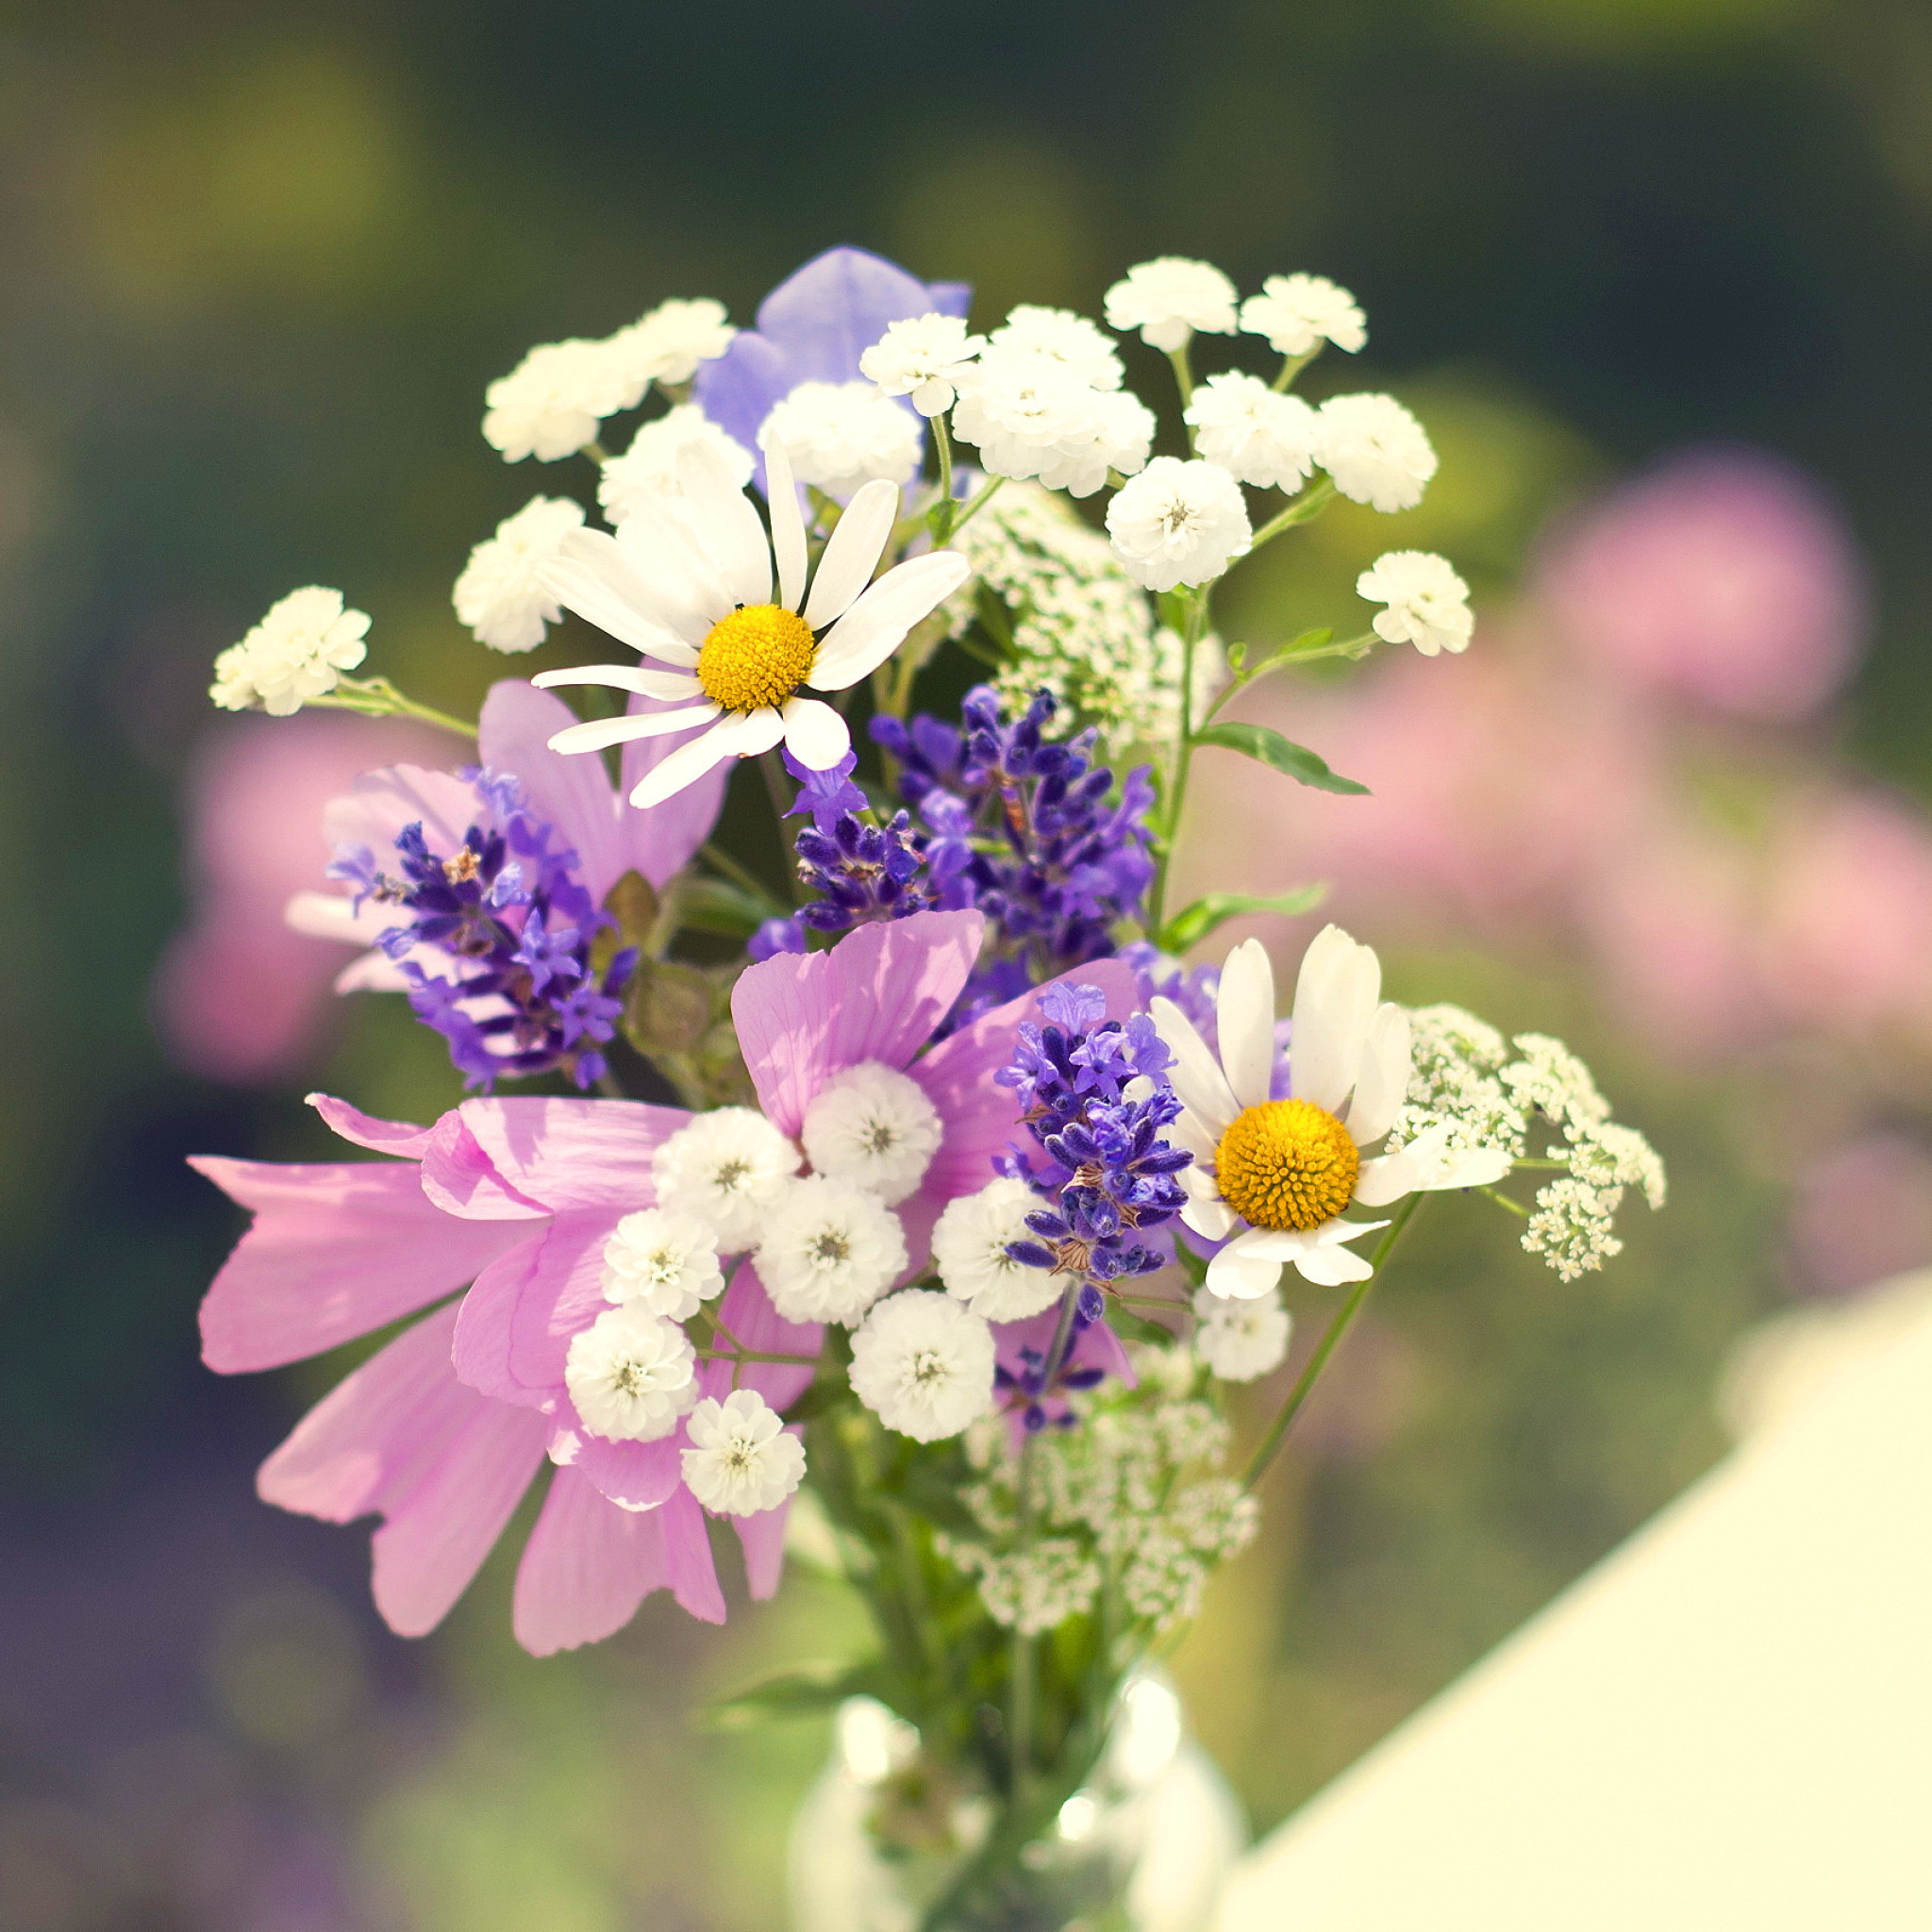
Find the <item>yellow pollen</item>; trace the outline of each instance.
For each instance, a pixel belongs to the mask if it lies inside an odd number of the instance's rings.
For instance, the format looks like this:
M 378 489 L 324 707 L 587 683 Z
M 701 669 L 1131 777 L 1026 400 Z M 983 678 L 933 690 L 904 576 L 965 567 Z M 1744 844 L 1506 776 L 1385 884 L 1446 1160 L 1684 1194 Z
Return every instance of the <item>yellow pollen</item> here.
M 1337 1217 L 1352 1199 L 1359 1170 L 1359 1154 L 1345 1126 L 1333 1114 L 1307 1100 L 1271 1101 L 1243 1110 L 1221 1137 L 1216 1155 L 1218 1186 L 1224 1200 L 1253 1226 L 1275 1230 L 1310 1230 Z
M 811 630 L 799 614 L 775 604 L 744 606 L 718 621 L 709 631 L 700 650 L 697 675 L 707 696 L 729 711 L 743 712 L 782 705 L 794 693 L 812 667 L 817 644 Z

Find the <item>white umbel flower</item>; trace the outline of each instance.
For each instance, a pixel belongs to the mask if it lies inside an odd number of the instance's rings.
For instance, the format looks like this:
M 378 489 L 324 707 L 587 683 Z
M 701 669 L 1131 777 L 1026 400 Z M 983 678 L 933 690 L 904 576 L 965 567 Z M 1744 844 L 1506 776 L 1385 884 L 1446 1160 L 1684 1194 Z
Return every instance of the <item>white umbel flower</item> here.
M 850 1380 L 855 1393 L 888 1427 L 923 1442 L 955 1437 L 992 1406 L 996 1344 L 989 1323 L 946 1294 L 911 1289 L 891 1296 L 874 1308 L 853 1338 Z
M 533 456 L 545 462 L 573 455 L 595 439 L 602 418 L 630 405 L 627 374 L 605 342 L 574 339 L 533 347 L 514 371 L 491 383 L 486 392 L 487 410 L 482 425 L 484 438 L 510 462 Z
M 602 467 L 598 489 L 599 503 L 614 524 L 623 522 L 641 502 L 680 493 L 675 471 L 683 450 L 697 442 L 715 449 L 734 485 L 741 489 L 751 481 L 756 465 L 752 453 L 711 420 L 696 404 L 674 406 L 665 415 L 641 425 L 625 454 L 609 458 Z
M 557 553 L 565 534 L 584 525 L 584 510 L 575 501 L 538 496 L 498 525 L 494 536 L 475 547 L 452 591 L 456 617 L 486 646 L 506 653 L 527 652 L 544 641 L 547 625 L 560 621 L 560 607 L 540 580 L 538 573 Z
M 920 466 L 921 443 L 917 422 L 873 381 L 835 383 L 811 381 L 799 384 L 773 408 L 758 432 L 761 450 L 782 447 L 795 479 L 842 502 L 867 483 L 880 480 L 900 486 L 909 481 Z
M 694 1349 L 681 1329 L 672 1323 L 629 1307 L 608 1309 L 573 1338 L 566 1357 L 565 1384 L 584 1426 L 593 1434 L 615 1441 L 654 1441 L 670 1434 L 697 1399 Z
M 1192 1341 L 1195 1354 L 1216 1377 L 1227 1381 L 1252 1381 L 1269 1374 L 1286 1358 L 1292 1321 L 1274 1290 L 1252 1301 L 1224 1299 L 1204 1288 L 1196 1292 L 1192 1306 L 1199 1322 Z
M 721 1292 L 724 1285 L 714 1232 L 708 1224 L 686 1212 L 659 1208 L 634 1212 L 622 1218 L 603 1248 L 602 1286 L 606 1299 L 621 1306 L 632 1306 L 659 1318 L 682 1322 Z
M 1426 658 L 1445 650 L 1455 655 L 1467 649 L 1474 627 L 1468 585 L 1442 556 L 1416 551 L 1398 551 L 1382 554 L 1357 580 L 1357 593 L 1366 600 L 1388 606 L 1372 620 L 1374 633 L 1389 642 L 1410 642 Z
M 1240 318 L 1241 331 L 1264 337 L 1277 353 L 1290 358 L 1304 357 L 1324 340 L 1349 353 L 1358 352 L 1367 342 L 1365 316 L 1350 291 L 1325 277 L 1298 274 L 1267 277 L 1260 292 L 1242 303 Z
M 1252 533 L 1244 500 L 1233 475 L 1214 462 L 1158 457 L 1116 493 L 1107 508 L 1106 525 L 1116 553 L 1136 580 L 1150 591 L 1166 591 L 1180 584 L 1198 586 L 1214 580 L 1248 547 Z
M 776 1311 L 788 1321 L 854 1324 L 908 1266 L 908 1256 L 900 1221 L 877 1197 L 849 1182 L 812 1174 L 791 1183 L 765 1215 L 755 1258 L 758 1274 Z
M 1105 312 L 1108 325 L 1118 330 L 1138 329 L 1143 341 L 1158 350 L 1171 353 L 1184 348 L 1196 331 L 1231 335 L 1237 328 L 1237 291 L 1224 273 L 1206 262 L 1166 256 L 1136 265 L 1106 292 Z
M 1005 323 L 991 332 L 989 342 L 991 353 L 1023 358 L 1034 355 L 1059 365 L 1082 386 L 1106 391 L 1120 389 L 1124 369 L 1115 345 L 1092 321 L 1074 311 L 1037 305 L 1019 305 L 1010 311 Z
M 802 692 L 843 691 L 866 677 L 899 647 L 909 630 L 964 582 L 970 568 L 958 553 L 942 549 L 901 562 L 873 581 L 898 515 L 900 489 L 888 479 L 868 482 L 847 507 L 808 582 L 806 537 L 791 470 L 780 443 L 767 449 L 771 534 L 716 450 L 698 442 L 677 457 L 678 496 L 640 501 L 612 536 L 588 530 L 572 533 L 543 580 L 562 605 L 656 661 L 659 669 L 600 665 L 540 675 L 539 686 L 591 684 L 641 694 L 668 708 L 567 727 L 549 741 L 559 753 L 591 753 L 634 739 L 690 730 L 695 734 L 655 766 L 629 795 L 638 808 L 662 803 L 727 758 L 758 756 L 783 741 L 798 762 L 812 770 L 829 770 L 851 747 L 850 730 L 837 709 Z M 887 399 L 880 404 L 916 430 L 913 417 Z
M 1179 1176 L 1191 1198 L 1182 1220 L 1204 1239 L 1225 1243 L 1208 1263 L 1206 1285 L 1216 1295 L 1254 1301 L 1274 1291 L 1288 1261 L 1308 1279 L 1329 1286 L 1368 1277 L 1370 1264 L 1344 1244 L 1388 1223 L 1343 1220 L 1349 1206 L 1384 1207 L 1414 1191 L 1492 1184 L 1512 1165 L 1507 1148 L 1452 1149 L 1439 1131 L 1424 1135 L 1395 1151 L 1365 1159 L 1362 1152 L 1388 1134 L 1405 1100 L 1412 1064 L 1408 1016 L 1399 1006 L 1379 1003 L 1380 967 L 1374 951 L 1330 924 L 1310 943 L 1299 973 L 1291 1032 L 1291 1099 L 1273 1100 L 1275 1012 L 1273 967 L 1259 941 L 1237 945 L 1223 967 L 1216 1006 L 1217 1055 L 1175 1005 L 1158 995 L 1150 1007 L 1158 1030 L 1175 1058 L 1171 1079 L 1185 1109 L 1171 1131 L 1195 1157 Z
M 805 1449 L 795 1435 L 787 1432 L 780 1417 L 757 1391 L 740 1389 L 720 1399 L 708 1398 L 696 1404 L 686 1425 L 687 1446 L 681 1456 L 683 1480 L 700 1504 L 714 1514 L 752 1516 L 774 1508 L 798 1489 L 806 1468 Z
M 305 703 L 325 695 L 336 687 L 341 675 L 360 664 L 366 654 L 365 639 L 371 621 L 366 612 L 346 608 L 341 591 L 312 585 L 293 591 L 279 600 L 242 640 L 217 656 L 209 696 L 218 707 L 233 710 L 259 708 L 276 716 L 291 715 Z
M 1407 409 L 1387 394 L 1358 393 L 1331 397 L 1321 406 L 1317 459 L 1343 494 L 1386 514 L 1405 510 L 1420 503 L 1439 462 L 1423 426 Z
M 798 1148 L 760 1113 L 750 1108 L 729 1107 L 699 1114 L 653 1151 L 652 1174 L 658 1199 L 671 1208 L 702 1221 L 714 1232 L 718 1248 L 726 1253 L 746 1251 L 758 1241 L 767 1214 L 801 1164 Z
M 946 1205 L 934 1227 L 931 1242 L 934 1264 L 949 1293 L 991 1322 L 1013 1322 L 1040 1312 L 1058 1299 L 1063 1285 L 1051 1271 L 1013 1260 L 1007 1251 L 1010 1243 L 1034 1238 L 1024 1217 L 1041 1206 L 1039 1198 L 1023 1180 L 1002 1175 L 974 1194 L 957 1197 Z
M 907 396 L 921 415 L 930 419 L 952 408 L 959 380 L 985 345 L 984 339 L 970 333 L 963 318 L 934 312 L 892 323 L 879 341 L 865 350 L 859 360 L 860 372 L 889 396 Z
M 1224 468 L 1240 481 L 1257 487 L 1291 491 L 1313 471 L 1318 435 L 1316 411 L 1299 397 L 1276 392 L 1255 375 L 1226 372 L 1208 378 L 1194 391 L 1185 411 L 1185 419 L 1194 429 L 1198 455 Z
M 690 382 L 700 363 L 722 355 L 738 332 L 728 325 L 724 305 L 711 298 L 669 299 L 625 328 L 618 331 L 602 344 L 615 376 L 622 382 L 622 408 L 636 407 L 652 383 L 675 387 Z
M 874 1060 L 842 1070 L 821 1089 L 805 1112 L 800 1136 L 814 1171 L 866 1190 L 889 1206 L 903 1200 L 918 1187 L 941 1143 L 943 1124 L 922 1086 L 908 1074 Z

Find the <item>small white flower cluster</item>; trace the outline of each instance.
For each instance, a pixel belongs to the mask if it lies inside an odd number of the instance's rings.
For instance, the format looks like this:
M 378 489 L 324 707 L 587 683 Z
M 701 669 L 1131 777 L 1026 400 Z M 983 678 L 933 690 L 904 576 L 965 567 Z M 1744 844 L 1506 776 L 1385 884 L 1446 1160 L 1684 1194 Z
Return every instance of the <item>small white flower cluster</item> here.
M 942 608 L 948 638 L 958 638 L 975 622 L 982 589 L 1005 608 L 1008 661 L 992 681 L 1005 699 L 1021 707 L 1044 688 L 1061 706 L 1053 726 L 1061 731 L 1093 724 L 1117 762 L 1140 746 L 1166 746 L 1179 730 L 1180 639 L 1155 622 L 1151 608 L 1105 539 L 1084 523 L 1063 499 L 1033 482 L 1010 484 L 955 536 L 954 544 L 972 563 L 974 578 Z M 1225 675 L 1219 645 L 1210 640 L 1195 649 L 1195 717 L 1200 716 Z
M 782 448 L 797 481 L 841 501 L 847 500 L 868 482 L 880 478 L 904 486 L 916 474 L 922 458 L 922 434 L 918 421 L 873 381 L 838 382 L 808 381 L 796 386 L 772 408 L 758 432 L 760 449 Z
M 704 298 L 664 302 L 637 322 L 602 340 L 575 339 L 535 346 L 512 373 L 492 382 L 487 390 L 483 435 L 509 462 L 531 457 L 550 462 L 573 455 L 595 440 L 603 418 L 638 406 L 653 383 L 673 389 L 690 381 L 700 362 L 722 355 L 734 336 L 722 303 Z
M 499 524 L 493 537 L 475 546 L 452 592 L 457 618 L 486 646 L 507 654 L 531 651 L 543 641 L 547 625 L 560 621 L 561 608 L 541 582 L 541 569 L 555 558 L 567 533 L 584 526 L 584 509 L 572 500 L 537 495 L 520 511 Z
M 1276 1289 L 1252 1300 L 1215 1295 L 1204 1288 L 1196 1292 L 1192 1305 L 1197 1323 L 1193 1337 L 1193 1352 L 1216 1377 L 1228 1381 L 1253 1381 L 1272 1373 L 1287 1357 L 1292 1321 Z
M 1031 1440 L 1032 1520 L 1046 1533 L 1016 1543 L 1018 1456 L 1005 1424 L 989 1419 L 968 1435 L 969 1455 L 983 1475 L 965 1493 L 985 1540 L 948 1539 L 945 1552 L 961 1570 L 974 1576 L 990 1615 L 1003 1624 L 1037 1632 L 1091 1607 L 1110 1576 L 1129 1615 L 1158 1626 L 1192 1614 L 1213 1567 L 1246 1545 L 1258 1526 L 1257 1504 L 1217 1468 L 1228 1446 L 1228 1425 L 1210 1404 L 1191 1394 L 1193 1374 L 1184 1352 L 1170 1348 L 1137 1350 L 1141 1385 L 1136 1391 L 1110 1384 L 1076 1401 L 1077 1427 L 1043 1432 Z
M 1668 1189 L 1662 1161 L 1640 1131 L 1617 1124 L 1587 1066 L 1560 1041 L 1547 1035 L 1523 1034 L 1508 1041 L 1494 1028 L 1459 1008 L 1444 1005 L 1411 1011 L 1412 1074 L 1407 1098 L 1389 1141 L 1391 1150 L 1440 1127 L 1450 1149 L 1499 1147 L 1523 1159 L 1533 1117 L 1562 1132 L 1563 1139 L 1541 1150 L 1540 1158 L 1562 1160 L 1566 1169 L 1539 1191 L 1521 1242 L 1566 1281 L 1597 1268 L 1623 1248 L 1612 1228 L 1626 1189 L 1637 1187 L 1654 1210 L 1663 1206 Z
M 239 642 L 217 656 L 209 696 L 218 707 L 232 710 L 258 708 L 277 716 L 292 715 L 305 703 L 325 695 L 337 687 L 341 675 L 363 662 L 371 620 L 366 613 L 346 608 L 341 591 L 310 585 L 281 598 Z

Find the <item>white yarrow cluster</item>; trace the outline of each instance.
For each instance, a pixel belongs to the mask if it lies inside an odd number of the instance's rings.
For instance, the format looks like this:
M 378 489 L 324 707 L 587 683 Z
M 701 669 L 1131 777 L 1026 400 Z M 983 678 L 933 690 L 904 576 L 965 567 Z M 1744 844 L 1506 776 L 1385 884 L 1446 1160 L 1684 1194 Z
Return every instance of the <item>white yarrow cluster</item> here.
M 1374 633 L 1389 642 L 1411 642 L 1423 656 L 1432 657 L 1444 650 L 1456 655 L 1467 649 L 1473 635 L 1474 619 L 1469 604 L 1469 587 L 1447 560 L 1439 555 L 1410 550 L 1385 553 L 1358 576 L 1356 587 L 1361 598 L 1388 606 L 1372 620 Z
M 966 1574 L 975 1577 L 979 1598 L 995 1623 L 1027 1636 L 1041 1635 L 1091 1606 L 1102 1585 L 1102 1565 L 1078 1540 L 1063 1537 L 1043 1537 L 1015 1551 L 997 1555 L 981 1544 L 947 1539 L 946 1553 Z
M 1325 341 L 1349 353 L 1358 352 L 1367 342 L 1365 317 L 1350 291 L 1324 277 L 1301 273 L 1267 277 L 1259 294 L 1246 298 L 1240 310 L 1241 330 L 1265 338 L 1275 352 L 1289 358 L 1303 358 Z
M 680 1454 L 684 1482 L 701 1505 L 712 1513 L 743 1517 L 758 1514 L 775 1507 L 797 1490 L 806 1470 L 806 1453 L 796 1435 L 787 1431 L 779 1415 L 755 1391 L 740 1389 L 722 1399 L 707 1398 L 696 1404 L 686 1424 L 687 1447 Z
M 615 1441 L 655 1441 L 670 1434 L 697 1399 L 695 1354 L 683 1329 L 635 1306 L 609 1308 L 572 1339 L 566 1359 L 564 1382 L 580 1419 L 591 1433 Z
M 1252 1381 L 1269 1374 L 1286 1358 L 1292 1324 L 1277 1290 L 1253 1300 L 1236 1300 L 1213 1294 L 1204 1288 L 1195 1293 L 1192 1306 L 1198 1321 L 1193 1339 L 1194 1353 L 1215 1376 L 1225 1381 Z
M 1151 347 L 1170 353 L 1183 349 L 1196 332 L 1233 334 L 1237 326 L 1237 291 L 1224 272 L 1206 262 L 1170 256 L 1138 264 L 1106 292 L 1104 312 L 1108 325 L 1119 331 L 1137 330 Z
M 1007 1251 L 1012 1243 L 1033 1238 L 1025 1217 L 1040 1207 L 1040 1198 L 1023 1180 L 1003 1175 L 974 1194 L 957 1197 L 946 1205 L 934 1228 L 931 1242 L 934 1264 L 949 1293 L 991 1322 L 1014 1322 L 1038 1313 L 1058 1301 L 1063 1284 L 1051 1271 L 1014 1260 Z
M 607 1300 L 673 1321 L 686 1321 L 701 1305 L 721 1293 L 724 1284 L 714 1238 L 708 1226 L 688 1213 L 660 1208 L 637 1211 L 623 1217 L 603 1248 L 602 1290 Z
M 673 389 L 690 382 L 700 363 L 723 355 L 737 332 L 727 322 L 724 305 L 711 298 L 670 299 L 606 340 L 601 346 L 624 383 L 625 408 L 636 407 L 653 383 Z
M 758 433 L 760 449 L 782 448 L 796 480 L 843 501 L 874 478 L 904 486 L 919 469 L 922 434 L 917 420 L 871 380 L 836 383 L 811 381 L 799 384 L 773 408 Z
M 644 504 L 681 494 L 676 470 L 681 454 L 700 443 L 717 453 L 736 487 L 742 488 L 751 481 L 756 465 L 751 452 L 710 420 L 696 404 L 683 403 L 639 427 L 627 450 L 608 459 L 601 468 L 598 489 L 599 503 L 613 523 L 621 523 Z
M 938 1150 L 944 1129 L 923 1088 L 910 1075 L 876 1061 L 866 1061 L 839 1072 L 816 1093 L 802 1121 L 801 1141 L 814 1171 L 868 1191 L 888 1206 L 901 1202 L 918 1187 Z
M 792 1322 L 856 1324 L 908 1267 L 909 1258 L 900 1221 L 875 1195 L 849 1182 L 819 1174 L 788 1182 L 762 1216 L 755 1257 L 760 1279 L 778 1313 Z
M 537 495 L 512 516 L 498 524 L 494 536 L 476 545 L 454 587 L 452 600 L 457 617 L 485 646 L 508 654 L 531 651 L 543 641 L 548 625 L 560 621 L 562 608 L 539 580 L 541 568 L 556 558 L 568 532 L 584 526 L 584 510 L 575 501 Z
M 969 332 L 964 319 L 936 312 L 892 323 L 879 341 L 860 355 L 860 372 L 889 396 L 906 396 L 922 416 L 932 418 L 952 408 L 960 383 L 986 342 Z
M 1107 508 L 1106 524 L 1115 550 L 1135 580 L 1155 592 L 1212 582 L 1248 547 L 1253 533 L 1240 486 L 1228 471 L 1210 461 L 1163 457 L 1156 458 L 1118 491 Z
M 279 600 L 242 640 L 217 656 L 209 696 L 218 707 L 232 710 L 257 708 L 284 717 L 336 689 L 341 675 L 363 662 L 371 620 L 366 613 L 346 608 L 341 591 L 312 585 L 293 591 Z
M 1312 473 L 1319 439 L 1318 413 L 1299 397 L 1277 392 L 1254 375 L 1229 372 L 1210 376 L 1194 391 L 1184 415 L 1195 432 L 1195 446 L 1200 457 L 1225 469 L 1241 481 L 1257 487 L 1292 491 Z
M 1317 460 L 1343 495 L 1387 514 L 1407 509 L 1419 504 L 1438 466 L 1438 458 L 1420 422 L 1393 397 L 1377 393 L 1351 393 L 1329 398 L 1320 408 Z
M 874 1307 L 852 1340 L 851 1385 L 856 1394 L 890 1428 L 922 1442 L 955 1437 L 992 1406 L 995 1342 L 989 1323 L 942 1292 L 913 1289 L 895 1293 Z
M 991 475 L 1018 479 L 1037 478 L 1046 487 L 1082 497 L 1094 493 L 1112 474 L 1130 475 L 1146 464 L 1157 425 L 1151 410 L 1120 387 L 1117 358 L 1110 368 L 1087 352 L 1080 332 L 1045 320 L 1059 312 L 1040 310 L 1018 335 L 997 329 L 979 361 L 963 375 L 952 420 L 955 435 L 977 449 L 982 468 Z
M 653 1154 L 652 1175 L 657 1196 L 708 1224 L 723 1253 L 743 1252 L 760 1241 L 767 1215 L 801 1165 L 795 1145 L 755 1108 L 730 1107 L 701 1113 L 658 1146 Z

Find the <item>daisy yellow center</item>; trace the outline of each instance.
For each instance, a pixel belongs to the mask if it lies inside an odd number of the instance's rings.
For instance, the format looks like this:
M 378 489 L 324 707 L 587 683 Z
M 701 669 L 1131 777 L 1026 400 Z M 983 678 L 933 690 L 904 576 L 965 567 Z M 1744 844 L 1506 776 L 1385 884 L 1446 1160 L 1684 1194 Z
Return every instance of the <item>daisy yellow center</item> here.
M 743 712 L 782 705 L 794 693 L 812 667 L 817 644 L 811 629 L 798 613 L 777 605 L 762 604 L 739 608 L 712 625 L 700 650 L 696 675 L 708 697 L 729 711 Z
M 1359 1170 L 1359 1154 L 1347 1129 L 1332 1113 L 1307 1100 L 1273 1101 L 1244 1109 L 1223 1134 L 1215 1156 L 1221 1197 L 1253 1226 L 1274 1230 L 1309 1231 L 1337 1217 L 1352 1199 Z

